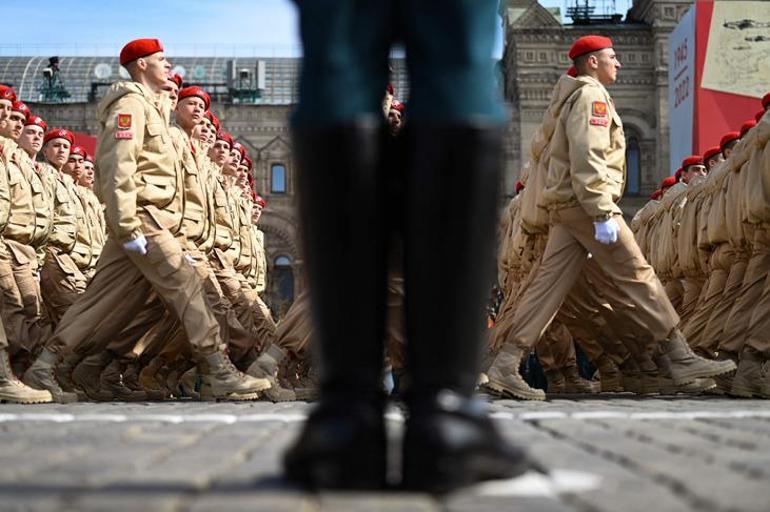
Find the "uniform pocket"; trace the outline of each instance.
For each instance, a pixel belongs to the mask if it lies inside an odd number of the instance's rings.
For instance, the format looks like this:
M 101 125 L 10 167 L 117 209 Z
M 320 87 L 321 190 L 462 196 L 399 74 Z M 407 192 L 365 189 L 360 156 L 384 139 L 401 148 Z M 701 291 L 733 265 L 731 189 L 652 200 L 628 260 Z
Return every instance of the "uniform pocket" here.
M 79 270 L 77 266 L 69 255 L 56 252 L 52 252 L 53 256 L 58 266 L 62 272 L 66 275 L 70 276 L 74 276 L 78 274 Z
M 160 235 L 153 237 L 148 240 L 147 251 L 147 257 L 151 264 L 157 268 L 158 274 L 162 277 L 167 277 L 179 270 L 183 263 L 183 254 L 182 249 L 178 241 L 169 233 L 164 231 Z
M 163 127 L 161 123 L 147 123 L 146 126 L 145 144 L 147 149 L 159 152 L 163 150 L 165 143 L 163 136 Z

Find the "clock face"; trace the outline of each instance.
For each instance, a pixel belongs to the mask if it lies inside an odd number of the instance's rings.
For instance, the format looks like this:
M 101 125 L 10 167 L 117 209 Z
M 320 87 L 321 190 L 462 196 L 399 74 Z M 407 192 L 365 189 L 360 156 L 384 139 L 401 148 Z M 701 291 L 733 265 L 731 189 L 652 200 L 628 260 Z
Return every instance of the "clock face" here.
M 103 80 L 110 78 L 112 75 L 112 68 L 110 64 L 106 63 L 100 63 L 95 66 L 94 70 L 94 74 L 98 79 Z
M 172 70 L 171 73 L 172 75 L 177 74 L 183 78 L 185 78 L 187 71 L 186 73 L 186 68 L 180 65 L 176 65 Z

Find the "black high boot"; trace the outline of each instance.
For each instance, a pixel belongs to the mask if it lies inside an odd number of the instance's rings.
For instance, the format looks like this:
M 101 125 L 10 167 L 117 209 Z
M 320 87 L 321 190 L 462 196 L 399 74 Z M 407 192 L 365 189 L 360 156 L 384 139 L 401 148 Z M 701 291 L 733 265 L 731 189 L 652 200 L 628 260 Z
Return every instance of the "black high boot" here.
M 532 466 L 522 451 L 504 441 L 488 417 L 484 405 L 472 397 L 479 373 L 486 301 L 493 282 L 496 217 L 502 134 L 496 127 L 461 125 L 422 124 L 413 120 L 405 129 L 409 164 L 406 177 L 405 262 L 407 360 L 414 382 L 407 399 L 409 413 L 403 451 L 403 486 L 410 489 L 442 493 L 477 481 L 517 476 Z
M 348 125 L 324 128 L 299 127 L 293 132 L 298 162 L 297 184 L 300 197 L 299 207 L 314 321 L 315 346 L 320 372 L 320 400 L 310 416 L 297 442 L 285 454 L 284 465 L 287 478 L 312 488 L 375 489 L 385 485 L 386 440 L 383 419 L 383 398 L 381 387 L 385 300 L 385 189 L 380 159 L 384 130 L 380 118 L 367 118 Z

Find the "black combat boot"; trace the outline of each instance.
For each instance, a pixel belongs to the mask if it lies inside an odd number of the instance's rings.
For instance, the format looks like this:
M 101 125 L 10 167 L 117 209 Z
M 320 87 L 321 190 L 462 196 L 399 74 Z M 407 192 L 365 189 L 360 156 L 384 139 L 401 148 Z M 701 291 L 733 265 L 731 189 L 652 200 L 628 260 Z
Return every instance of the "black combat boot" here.
M 533 466 L 523 452 L 504 441 L 488 417 L 483 404 L 472 397 L 480 369 L 485 310 L 484 306 L 493 282 L 496 217 L 502 134 L 497 127 L 428 124 L 412 121 L 405 128 L 407 158 L 406 183 L 406 217 L 404 221 L 407 361 L 414 383 L 407 397 L 409 412 L 403 449 L 403 484 L 405 488 L 433 492 L 448 492 L 460 486 L 484 480 L 515 477 Z
M 384 173 L 381 164 L 381 150 L 385 133 L 381 119 L 373 116 L 349 124 L 323 128 L 299 127 L 293 131 L 299 169 L 297 177 L 301 223 L 315 331 L 314 347 L 317 351 L 320 374 L 320 399 L 296 442 L 285 454 L 284 467 L 289 479 L 311 488 L 377 489 L 385 486 L 386 462 L 386 439 L 383 420 L 384 401 L 381 389 L 386 282 L 385 236 L 386 232 Z

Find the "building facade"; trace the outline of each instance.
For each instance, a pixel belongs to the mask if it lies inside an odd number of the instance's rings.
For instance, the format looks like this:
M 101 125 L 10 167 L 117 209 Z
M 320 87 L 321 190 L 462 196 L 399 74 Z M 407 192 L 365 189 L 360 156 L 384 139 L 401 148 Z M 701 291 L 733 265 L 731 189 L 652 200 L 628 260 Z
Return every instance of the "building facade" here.
M 555 83 L 571 64 L 567 56 L 570 45 L 580 36 L 593 33 L 612 37 L 622 66 L 617 83 L 609 88 L 623 122 L 627 140 L 627 161 L 628 167 L 626 192 L 622 206 L 629 213 L 638 207 L 651 192 L 655 190 L 662 179 L 674 172 L 669 167 L 668 144 L 668 35 L 692 4 L 692 0 L 635 0 L 624 21 L 587 20 L 583 23 L 563 24 L 557 12 L 543 8 L 536 0 L 504 0 L 501 4 L 505 41 L 502 66 L 504 78 L 504 95 L 511 108 L 511 120 L 506 150 L 506 180 L 503 189 L 510 193 L 521 168 L 527 161 L 531 137 L 541 121 Z

